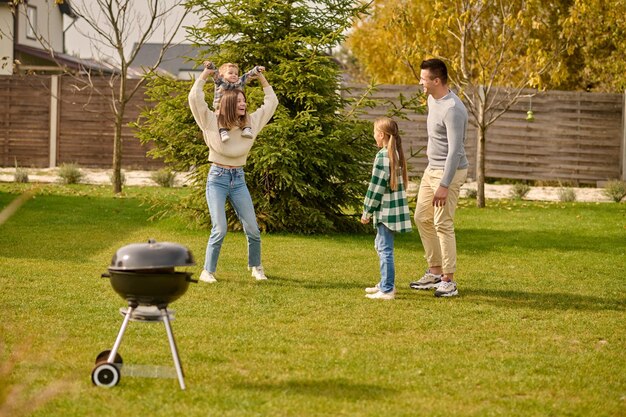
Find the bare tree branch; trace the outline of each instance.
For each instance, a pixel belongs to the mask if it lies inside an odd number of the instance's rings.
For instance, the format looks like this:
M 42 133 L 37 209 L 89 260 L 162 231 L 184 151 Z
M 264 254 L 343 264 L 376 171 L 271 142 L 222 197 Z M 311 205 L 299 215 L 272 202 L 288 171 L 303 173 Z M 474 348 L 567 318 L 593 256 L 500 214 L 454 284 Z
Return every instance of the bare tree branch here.
M 91 47 L 116 62 L 118 69 L 110 75 L 106 92 L 96 88 L 92 80 L 91 71 L 86 70 L 86 77 L 78 77 L 74 75 L 77 89 L 86 88 L 106 98 L 115 121 L 113 152 L 113 186 L 116 193 L 121 192 L 121 161 L 122 157 L 121 146 L 121 135 L 126 107 L 129 102 L 143 84 L 145 78 L 141 78 L 134 83 L 128 83 L 128 72 L 142 46 L 153 37 L 159 28 L 163 28 L 163 42 L 158 55 L 150 66 L 146 69 L 146 73 L 153 73 L 160 65 L 167 50 L 171 45 L 189 10 L 186 6 L 173 25 L 166 26 L 166 19 L 175 10 L 184 6 L 186 0 L 148 0 L 149 10 L 147 16 L 142 16 L 137 9 L 137 3 L 130 0 L 93 0 L 81 4 L 73 1 L 72 8 L 76 16 L 85 22 L 91 33 L 86 33 L 78 28 L 79 33 L 84 34 L 90 41 Z M 52 60 L 61 68 L 52 47 L 45 37 L 40 37 L 40 43 L 43 49 L 49 52 Z M 106 47 L 113 48 L 116 57 L 104 51 Z M 135 46 L 129 45 L 130 39 L 137 37 Z

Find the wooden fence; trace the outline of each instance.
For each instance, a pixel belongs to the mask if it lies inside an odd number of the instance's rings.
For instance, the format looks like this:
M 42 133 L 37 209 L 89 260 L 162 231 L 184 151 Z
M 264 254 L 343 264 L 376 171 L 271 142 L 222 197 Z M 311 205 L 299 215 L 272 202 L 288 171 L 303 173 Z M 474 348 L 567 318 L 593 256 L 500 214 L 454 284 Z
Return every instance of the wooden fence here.
M 624 165 L 626 160 L 624 95 L 575 92 L 548 91 L 531 98 L 535 121 L 529 123 L 525 116 L 531 105 L 529 98 L 522 99 L 488 129 L 486 141 L 486 177 L 528 180 L 554 180 L 578 183 L 594 183 L 617 178 L 626 179 Z M 16 163 L 23 167 L 48 167 L 71 161 L 84 167 L 110 168 L 112 159 L 113 124 L 107 96 L 110 92 L 107 79 L 93 79 L 94 86 L 105 95 L 77 87 L 81 84 L 66 76 L 0 76 L 0 166 L 9 167 Z M 154 169 L 164 166 L 162 162 L 145 156 L 151 146 L 141 145 L 129 126 L 123 128 L 123 168 L 128 169 Z M 399 120 L 407 155 L 425 147 L 427 140 L 425 114 L 410 114 L 408 120 Z M 417 92 L 417 86 L 381 85 L 372 95 L 380 104 L 366 112 L 362 117 L 371 120 L 386 114 L 391 101 L 397 103 L 400 92 L 406 97 Z M 476 128 L 470 125 L 467 133 L 466 148 L 470 165 L 470 177 L 475 177 Z M 126 122 L 136 121 L 141 108 L 147 106 L 141 89 L 127 107 Z M 411 175 L 420 175 L 427 163 L 422 152 L 409 160 Z M 347 84 L 346 97 L 357 97 L 365 91 L 365 85 Z
M 531 98 L 523 98 L 489 127 L 486 135 L 485 158 L 485 173 L 487 177 L 527 180 L 547 180 L 593 184 L 611 179 L 626 179 L 624 164 L 626 158 L 625 105 L 625 96 L 621 94 L 610 94 L 579 92 L 548 91 L 542 92 Z M 427 144 L 426 115 L 412 114 L 408 120 L 398 120 L 406 153 L 420 149 Z M 378 87 L 371 97 L 383 103 L 392 102 L 399 106 L 399 93 L 407 97 L 418 91 L 416 86 L 383 85 Z M 466 150 L 470 165 L 468 177 L 475 178 L 476 144 L 476 128 L 470 124 L 466 138 Z M 410 170 L 413 175 L 419 175 L 428 163 L 423 156 L 410 159 Z M 389 104 L 375 107 L 362 117 L 373 120 L 388 113 Z M 365 86 L 357 84 L 348 86 L 347 97 L 357 97 L 366 91 Z M 526 120 L 527 112 L 532 107 L 535 119 L 531 122 Z M 527 90 L 528 95 L 537 91 Z
M 85 84 L 68 76 L 0 76 L 0 165 L 5 167 L 17 164 L 22 167 L 53 167 L 65 163 L 76 163 L 83 167 L 100 168 L 110 168 L 112 164 L 114 123 L 110 106 L 111 89 L 108 78 L 92 78 L 93 88 L 85 88 Z M 163 166 L 162 162 L 145 156 L 151 146 L 142 145 L 127 124 L 136 120 L 141 110 L 145 106 L 144 91 L 140 89 L 127 106 L 122 134 L 123 169 L 155 169 Z

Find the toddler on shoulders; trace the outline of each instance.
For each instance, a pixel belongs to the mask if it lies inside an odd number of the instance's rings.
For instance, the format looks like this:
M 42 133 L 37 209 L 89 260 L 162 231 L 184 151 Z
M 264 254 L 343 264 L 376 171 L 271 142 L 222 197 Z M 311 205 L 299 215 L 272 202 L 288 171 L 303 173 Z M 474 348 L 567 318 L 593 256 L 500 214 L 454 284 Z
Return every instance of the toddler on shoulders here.
M 204 61 L 205 68 L 213 71 L 212 75 L 214 83 L 214 95 L 213 106 L 216 113 L 219 113 L 220 100 L 225 90 L 238 90 L 243 91 L 246 84 L 250 78 L 266 70 L 263 66 L 256 66 L 251 70 L 247 72 L 240 77 L 238 65 L 233 63 L 225 63 L 218 68 L 210 61 Z M 241 137 L 252 139 L 253 137 L 250 121 L 248 117 L 241 133 Z M 224 126 L 219 126 L 220 139 L 225 142 L 230 139 L 228 131 Z

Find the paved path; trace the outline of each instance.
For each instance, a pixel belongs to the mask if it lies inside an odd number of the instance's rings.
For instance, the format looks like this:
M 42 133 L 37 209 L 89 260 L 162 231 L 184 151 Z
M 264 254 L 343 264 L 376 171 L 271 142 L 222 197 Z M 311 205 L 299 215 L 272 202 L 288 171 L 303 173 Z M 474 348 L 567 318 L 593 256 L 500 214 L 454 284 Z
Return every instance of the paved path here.
M 612 202 L 605 194 L 601 188 L 573 188 L 576 194 L 576 201 L 585 202 Z M 58 168 L 47 168 L 45 169 L 27 169 L 30 183 L 51 183 L 59 181 Z M 549 201 L 559 201 L 559 187 L 532 187 L 524 200 Z M 125 185 L 132 186 L 158 186 L 151 178 L 152 171 L 124 171 L 126 181 Z M 110 170 L 80 168 L 84 175 L 81 183 L 110 185 Z M 510 197 L 512 185 L 496 185 L 486 184 L 485 189 L 485 195 L 487 199 L 501 199 Z M 0 168 L 0 182 L 14 182 L 14 168 Z M 176 175 L 175 186 L 182 186 L 187 182 L 187 176 L 184 172 Z M 466 194 L 468 189 L 476 189 L 476 183 L 467 183 L 462 188 L 462 197 Z M 416 185 L 412 183 L 409 187 L 409 194 L 416 194 Z
M 79 168 L 83 175 L 80 183 L 92 184 L 111 185 L 111 170 Z M 29 178 L 29 182 L 36 183 L 54 183 L 60 181 L 58 174 L 58 168 L 35 168 L 33 169 L 26 169 Z M 158 186 L 151 178 L 153 171 L 144 171 L 134 170 L 132 171 L 122 170 L 126 181 L 124 185 L 133 186 Z M 15 168 L 0 168 L 0 182 L 14 182 Z M 186 174 L 176 174 L 175 186 L 182 186 L 186 180 Z

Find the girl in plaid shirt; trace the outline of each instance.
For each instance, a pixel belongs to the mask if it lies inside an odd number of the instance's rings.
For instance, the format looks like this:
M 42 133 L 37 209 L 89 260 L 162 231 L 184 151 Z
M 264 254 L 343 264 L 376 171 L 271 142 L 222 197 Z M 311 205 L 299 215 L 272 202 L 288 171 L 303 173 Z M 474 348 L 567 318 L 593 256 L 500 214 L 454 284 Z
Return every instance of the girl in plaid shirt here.
M 368 224 L 373 217 L 373 225 L 376 229 L 375 248 L 379 254 L 381 278 L 380 282 L 373 287 L 366 288 L 366 297 L 373 299 L 382 299 L 389 300 L 395 298 L 394 233 L 408 232 L 412 230 L 411 219 L 404 185 L 408 182 L 407 168 L 397 124 L 394 120 L 385 117 L 374 121 L 374 136 L 377 146 L 382 149 L 377 153 L 373 166 L 372 175 L 364 201 L 364 208 L 361 220 L 362 224 Z

